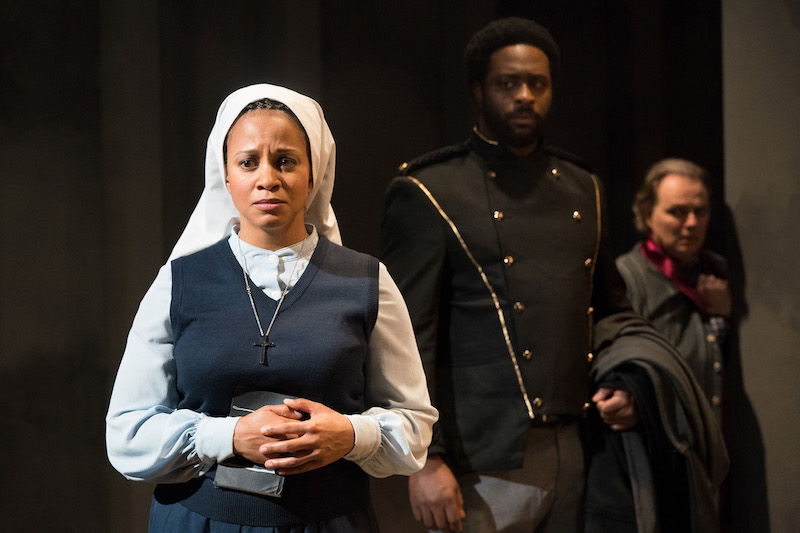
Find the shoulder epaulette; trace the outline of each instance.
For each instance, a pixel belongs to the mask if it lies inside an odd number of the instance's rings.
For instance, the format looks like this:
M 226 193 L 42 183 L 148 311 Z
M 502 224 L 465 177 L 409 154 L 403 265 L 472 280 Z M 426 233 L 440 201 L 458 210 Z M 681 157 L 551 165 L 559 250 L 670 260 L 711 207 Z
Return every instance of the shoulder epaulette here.
M 400 175 L 409 175 L 410 173 L 427 166 L 461 156 L 467 153 L 469 149 L 467 142 L 457 144 L 448 146 L 429 152 L 410 161 L 402 164 L 398 167 Z
M 554 156 L 574 164 L 590 173 L 594 173 L 594 171 L 585 159 L 567 150 L 548 144 L 543 145 L 544 150 Z

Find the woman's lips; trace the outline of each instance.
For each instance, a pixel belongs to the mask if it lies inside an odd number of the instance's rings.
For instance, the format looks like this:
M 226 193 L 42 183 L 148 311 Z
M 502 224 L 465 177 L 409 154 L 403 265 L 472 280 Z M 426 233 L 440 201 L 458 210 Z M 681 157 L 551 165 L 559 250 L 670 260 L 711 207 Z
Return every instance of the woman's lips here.
M 275 199 L 266 199 L 264 200 L 260 200 L 254 203 L 254 206 L 258 209 L 265 211 L 270 211 L 275 209 L 285 202 Z

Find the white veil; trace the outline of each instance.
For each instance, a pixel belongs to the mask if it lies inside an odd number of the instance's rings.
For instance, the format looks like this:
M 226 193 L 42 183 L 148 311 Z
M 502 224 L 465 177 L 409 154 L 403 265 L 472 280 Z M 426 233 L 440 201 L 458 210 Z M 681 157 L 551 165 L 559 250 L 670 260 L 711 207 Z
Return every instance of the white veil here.
M 335 143 L 320 106 L 312 99 L 286 88 L 267 84 L 256 84 L 236 90 L 223 101 L 218 111 L 216 120 L 208 139 L 205 167 L 205 188 L 182 234 L 169 257 L 169 261 L 205 248 L 230 235 L 233 227 L 238 221 L 238 213 L 226 188 L 222 147 L 227 133 L 233 122 L 245 106 L 254 101 L 267 98 L 281 102 L 292 110 L 305 128 L 310 144 L 313 181 L 313 187 L 306 202 L 305 221 L 314 225 L 319 234 L 338 244 L 341 240 L 337 221 L 330 203 L 333 189 L 335 170 Z

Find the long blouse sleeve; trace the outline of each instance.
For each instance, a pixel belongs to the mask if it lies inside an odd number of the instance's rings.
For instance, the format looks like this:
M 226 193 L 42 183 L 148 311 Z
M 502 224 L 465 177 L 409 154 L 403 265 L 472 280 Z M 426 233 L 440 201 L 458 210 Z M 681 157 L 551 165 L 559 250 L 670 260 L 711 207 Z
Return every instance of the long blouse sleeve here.
M 235 417 L 214 417 L 184 409 L 177 409 L 176 365 L 173 356 L 173 335 L 170 319 L 171 290 L 172 284 L 171 268 L 168 263 L 160 269 L 154 282 L 145 295 L 135 316 L 113 389 L 106 421 L 107 452 L 111 464 L 128 479 L 156 482 L 181 482 L 202 475 L 216 463 L 233 455 L 233 432 L 236 422 Z
M 237 417 L 215 417 L 177 407 L 176 368 L 173 356 L 173 335 L 169 317 L 172 281 L 170 265 L 164 265 L 146 294 L 134 319 L 114 386 L 106 420 L 107 451 L 111 464 L 128 479 L 155 482 L 181 482 L 203 475 L 217 463 L 233 455 L 233 435 Z M 366 366 L 366 411 L 359 415 L 348 415 L 355 432 L 355 446 L 345 458 L 354 462 L 369 474 L 380 478 L 394 474 L 410 474 L 423 466 L 437 413 L 430 403 L 424 376 L 404 301 L 382 264 L 379 279 L 379 312 L 369 343 L 369 356 Z
M 431 405 L 425 378 L 407 309 L 399 290 L 382 263 L 379 274 L 379 303 L 378 316 L 369 343 L 370 353 L 366 367 L 366 404 L 371 407 L 360 415 L 348 415 L 355 430 L 356 440 L 354 448 L 345 458 L 354 461 L 366 472 L 375 477 L 384 477 L 395 474 L 409 475 L 424 467 L 432 433 L 432 426 L 438 418 L 438 413 Z

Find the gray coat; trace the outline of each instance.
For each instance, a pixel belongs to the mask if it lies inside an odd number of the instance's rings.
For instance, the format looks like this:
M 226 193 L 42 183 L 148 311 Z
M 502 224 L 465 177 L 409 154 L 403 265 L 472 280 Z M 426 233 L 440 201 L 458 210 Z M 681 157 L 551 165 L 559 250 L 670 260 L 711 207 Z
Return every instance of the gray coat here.
M 676 347 L 691 368 L 707 399 L 711 404 L 718 422 L 721 422 L 724 360 L 720 339 L 708 329 L 700 312 L 691 300 L 685 295 L 650 261 L 639 250 L 640 242 L 631 250 L 617 259 L 617 267 L 627 286 L 627 295 L 634 310 L 650 321 L 663 336 Z M 724 260 L 714 253 L 714 259 L 724 266 Z
M 728 471 L 729 460 L 721 432 L 713 414 L 688 366 L 675 349 L 649 328 L 627 327 L 611 346 L 599 354 L 598 361 L 593 370 L 596 379 L 626 365 L 635 365 L 646 371 L 654 392 L 661 425 L 672 446 L 686 459 L 691 532 L 712 533 L 719 530 L 717 503 L 718 491 Z M 607 431 L 622 439 L 636 515 L 637 526 L 639 533 L 656 533 L 660 531 L 656 500 L 658 490 L 681 490 L 681 487 L 657 487 L 653 478 L 651 461 L 659 459 L 650 457 L 638 431 L 615 432 Z M 586 491 L 603 491 L 604 487 L 596 487 L 589 484 Z

